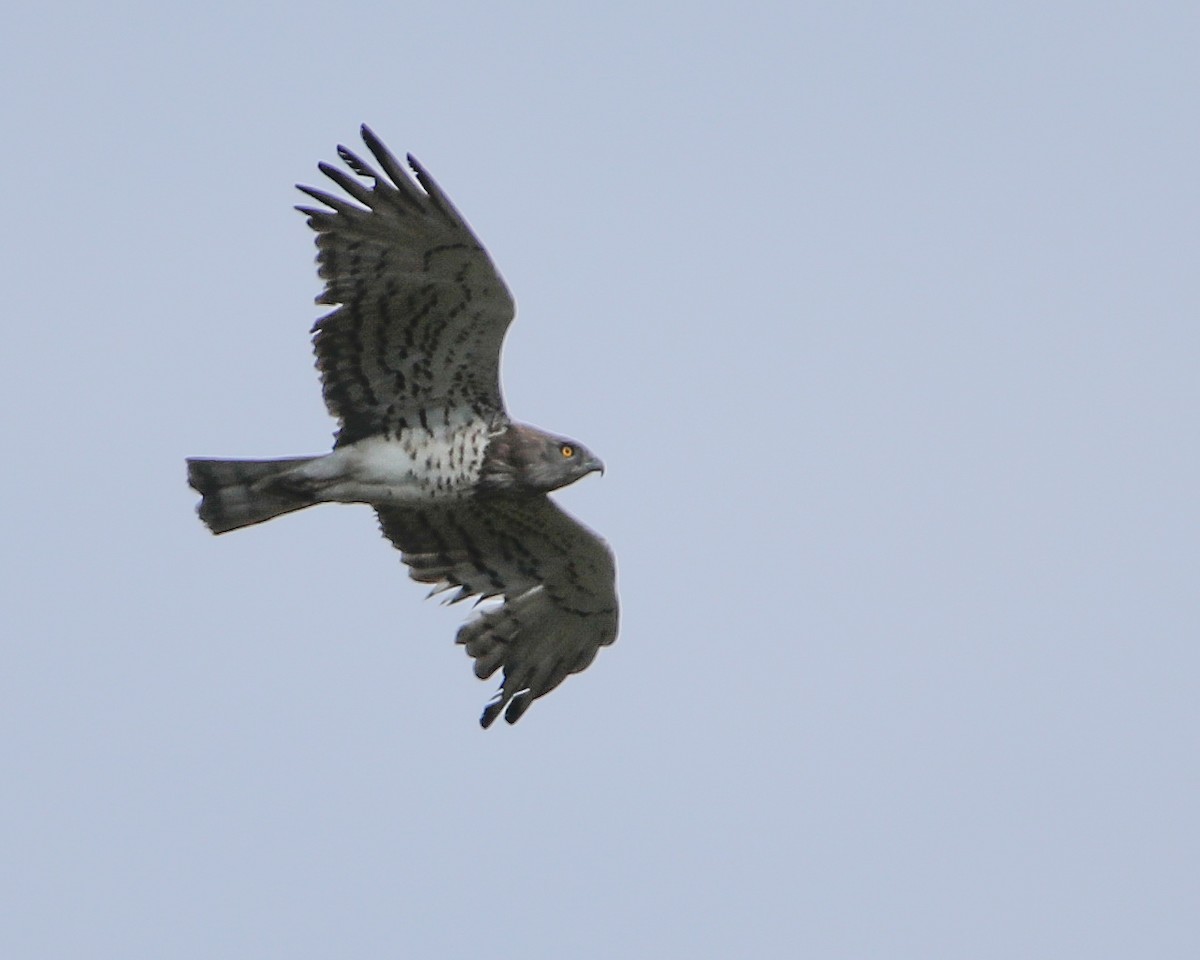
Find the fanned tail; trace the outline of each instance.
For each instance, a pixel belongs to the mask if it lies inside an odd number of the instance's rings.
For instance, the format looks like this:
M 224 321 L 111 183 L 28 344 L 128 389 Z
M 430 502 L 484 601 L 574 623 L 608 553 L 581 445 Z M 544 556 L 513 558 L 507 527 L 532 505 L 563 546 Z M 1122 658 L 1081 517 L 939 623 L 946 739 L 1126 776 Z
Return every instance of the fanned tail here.
M 262 522 L 311 505 L 318 501 L 304 490 L 302 484 L 289 484 L 286 479 L 289 472 L 318 458 L 314 456 L 271 460 L 242 460 L 188 459 L 188 483 L 203 496 L 197 510 L 200 518 L 215 535 Z

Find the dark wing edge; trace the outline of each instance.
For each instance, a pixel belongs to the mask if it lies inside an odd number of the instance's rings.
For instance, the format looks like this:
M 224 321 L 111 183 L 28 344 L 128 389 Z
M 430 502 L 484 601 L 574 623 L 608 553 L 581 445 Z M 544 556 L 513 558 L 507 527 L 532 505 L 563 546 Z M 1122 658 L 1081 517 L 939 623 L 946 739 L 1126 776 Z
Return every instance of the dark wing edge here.
M 458 587 L 450 603 L 470 598 L 504 597 L 502 604 L 485 609 L 459 629 L 456 639 L 474 660 L 475 675 L 484 680 L 503 668 L 502 686 L 484 710 L 479 723 L 486 729 L 502 712 L 507 723 L 515 723 L 535 700 L 557 687 L 568 676 L 586 669 L 601 648 L 616 640 L 618 623 L 615 560 L 607 542 L 560 509 L 546 495 L 524 499 L 484 499 L 425 509 L 381 508 L 377 511 L 383 533 L 400 550 L 414 580 L 433 585 L 432 595 Z
M 318 169 L 344 192 L 344 197 L 298 184 L 298 188 L 323 206 L 298 206 L 316 235 L 318 274 L 326 283 L 316 302 L 336 307 L 314 324 L 314 345 L 327 408 L 341 423 L 338 446 L 375 434 L 394 435 L 430 411 L 464 409 L 484 420 L 504 411 L 499 381 L 499 352 L 505 333 L 515 314 L 514 301 L 483 246 L 434 179 L 410 156 L 415 179 L 365 124 L 361 133 L 377 167 L 345 147 L 337 149 L 347 169 L 321 162 Z

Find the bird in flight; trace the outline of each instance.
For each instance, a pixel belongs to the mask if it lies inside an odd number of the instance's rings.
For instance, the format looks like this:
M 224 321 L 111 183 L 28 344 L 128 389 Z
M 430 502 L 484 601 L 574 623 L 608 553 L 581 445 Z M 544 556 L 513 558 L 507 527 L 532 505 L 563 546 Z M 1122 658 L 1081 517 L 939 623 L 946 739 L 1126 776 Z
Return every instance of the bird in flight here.
M 538 698 L 590 664 L 600 648 L 616 640 L 618 619 L 614 556 L 604 540 L 560 509 L 547 494 L 605 467 L 582 443 L 510 419 L 501 396 L 498 361 L 502 340 L 515 314 L 514 300 L 482 245 L 436 182 L 410 154 L 411 175 L 365 125 L 361 134 L 379 169 L 341 145 L 337 152 L 348 170 L 322 162 L 318 167 L 346 196 L 300 186 L 319 206 L 298 206 L 316 235 L 318 273 L 326 284 L 316 302 L 334 307 L 313 326 L 313 342 L 326 405 L 339 424 L 332 452 L 324 455 L 265 460 L 188 459 L 188 483 L 201 494 L 198 516 L 217 535 L 324 502 L 367 503 L 376 511 L 383 534 L 400 550 L 414 580 L 433 585 L 430 595 L 456 589 L 450 600 L 501 598 L 464 624 L 456 634 L 482 680 L 502 669 L 503 682 L 479 720 L 485 729 L 502 713 L 511 724 Z

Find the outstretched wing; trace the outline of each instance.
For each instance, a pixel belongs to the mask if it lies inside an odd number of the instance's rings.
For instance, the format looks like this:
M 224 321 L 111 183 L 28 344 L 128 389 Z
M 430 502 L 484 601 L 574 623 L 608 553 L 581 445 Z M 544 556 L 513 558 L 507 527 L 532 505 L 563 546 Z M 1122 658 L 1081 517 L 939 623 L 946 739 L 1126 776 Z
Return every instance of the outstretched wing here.
M 600 647 L 615 641 L 618 615 L 613 554 L 606 543 L 543 495 L 524 499 L 477 499 L 424 509 L 384 508 L 377 510 L 384 535 L 400 549 L 413 579 L 434 585 L 434 592 L 459 587 L 451 603 L 470 597 L 504 597 L 503 603 L 484 611 L 459 629 L 457 640 L 475 660 L 475 674 L 484 680 L 503 667 L 503 684 L 480 718 L 486 729 L 503 710 L 507 722 L 514 723 L 535 699 L 552 690 L 568 676 L 589 666 Z
M 361 135 L 382 170 L 375 169 L 343 146 L 337 153 L 355 176 L 327 163 L 318 167 L 356 203 L 304 185 L 298 188 L 328 208 L 298 207 L 317 234 L 319 274 L 327 283 L 317 302 L 337 306 L 314 325 L 314 345 L 327 407 L 341 422 L 337 445 L 380 434 L 393 436 L 412 425 L 428 426 L 427 417 L 471 416 L 487 420 L 503 412 L 498 366 L 501 343 L 515 312 L 512 297 L 480 242 L 429 174 L 411 156 L 407 157 L 417 182 L 365 125 Z

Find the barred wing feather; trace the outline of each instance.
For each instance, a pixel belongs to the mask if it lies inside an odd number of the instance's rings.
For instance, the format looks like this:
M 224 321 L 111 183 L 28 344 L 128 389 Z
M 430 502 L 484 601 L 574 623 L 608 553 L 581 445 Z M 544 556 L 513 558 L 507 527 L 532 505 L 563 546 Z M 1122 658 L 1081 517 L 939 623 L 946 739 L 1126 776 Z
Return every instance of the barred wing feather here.
M 327 407 L 342 423 L 336 442 L 342 446 L 372 435 L 395 436 L 409 427 L 424 426 L 428 412 L 456 413 L 490 421 L 504 414 L 498 370 L 501 343 L 515 312 L 513 299 L 482 245 L 431 176 L 409 155 L 416 181 L 365 125 L 361 132 L 379 170 L 343 146 L 337 150 L 350 172 L 323 162 L 319 167 L 350 199 L 305 186 L 298 187 L 322 205 L 300 207 L 317 236 L 319 276 L 327 282 L 317 302 L 336 306 L 314 326 L 314 345 Z
M 568 676 L 589 666 L 600 647 L 614 642 L 618 618 L 613 554 L 606 543 L 543 495 L 521 499 L 485 498 L 428 509 L 381 508 L 377 511 L 384 535 L 400 549 L 413 579 L 434 585 L 434 593 L 458 587 L 453 599 L 503 597 L 503 602 L 484 611 L 461 628 L 456 639 L 475 661 L 475 674 L 484 680 L 503 667 L 503 685 L 480 719 L 486 729 L 503 710 L 506 721 L 514 723 L 535 699 L 554 689 Z

